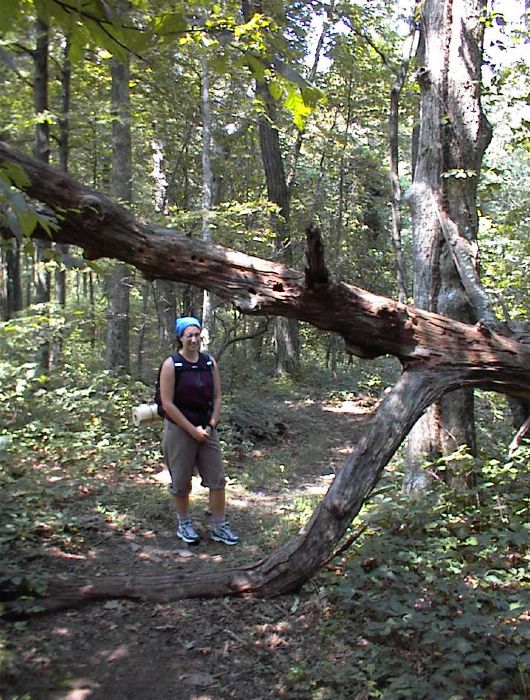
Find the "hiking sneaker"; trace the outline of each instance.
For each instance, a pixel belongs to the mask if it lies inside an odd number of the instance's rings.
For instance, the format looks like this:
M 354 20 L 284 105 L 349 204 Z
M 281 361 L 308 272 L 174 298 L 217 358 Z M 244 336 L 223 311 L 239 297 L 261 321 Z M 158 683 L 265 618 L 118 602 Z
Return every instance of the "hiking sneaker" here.
M 176 533 L 177 537 L 181 538 L 185 543 L 190 544 L 198 544 L 200 541 L 200 537 L 194 528 L 190 520 L 180 523 Z
M 239 543 L 239 538 L 231 529 L 228 523 L 227 522 L 213 529 L 212 532 L 211 539 L 217 542 L 221 542 L 227 545 L 235 545 Z

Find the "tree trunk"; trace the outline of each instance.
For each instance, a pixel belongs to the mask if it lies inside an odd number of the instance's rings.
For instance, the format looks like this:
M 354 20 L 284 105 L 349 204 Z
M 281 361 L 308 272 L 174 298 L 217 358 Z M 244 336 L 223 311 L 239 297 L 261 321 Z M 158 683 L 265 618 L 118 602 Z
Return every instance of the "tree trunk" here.
M 175 339 L 176 296 L 175 282 L 167 280 L 157 280 L 155 283 L 155 305 L 157 312 L 159 335 L 161 342 L 161 356 L 167 357 L 174 351 Z
M 399 301 L 406 303 L 408 297 L 406 269 L 402 246 L 401 231 L 401 204 L 402 200 L 399 170 L 399 104 L 401 92 L 407 76 L 414 39 L 415 30 L 411 35 L 411 42 L 406 55 L 401 64 L 394 74 L 394 80 L 391 90 L 389 116 L 389 140 L 392 228 L 392 242 L 396 264 L 396 273 Z
M 272 227 L 275 233 L 275 257 L 288 265 L 292 263 L 292 252 L 289 232 L 290 210 L 290 196 L 281 149 L 279 134 L 276 124 L 275 104 L 266 82 L 256 81 L 256 96 L 262 102 L 264 112 L 259 114 L 259 139 L 269 201 L 277 206 L 277 211 L 272 216 Z M 293 320 L 275 319 L 274 336 L 276 355 L 276 365 L 275 370 L 278 375 L 295 373 L 299 368 L 299 333 L 297 321 Z M 243 14 L 248 22 L 254 12 L 261 12 L 261 0 L 242 0 Z M 293 171 L 291 179 L 295 180 Z
M 42 19 L 36 19 L 36 46 L 33 53 L 34 63 L 34 103 L 36 116 L 40 118 L 36 119 L 34 151 L 36 157 L 45 163 L 49 162 L 50 149 L 49 142 L 49 124 L 46 115 L 48 107 L 48 26 Z M 35 284 L 35 304 L 50 302 L 50 272 L 46 269 L 47 251 L 50 247 L 50 242 L 41 240 L 37 242 L 36 253 Z
M 59 130 L 59 163 L 60 167 L 64 172 L 68 172 L 69 149 L 69 122 L 71 87 L 71 68 L 69 56 L 70 48 L 70 39 L 67 35 L 63 55 L 63 62 L 61 78 L 61 112 L 58 120 Z M 66 274 L 64 266 L 60 265 L 55 274 L 55 281 L 56 297 L 59 304 L 64 308 L 66 305 Z M 57 249 L 61 256 L 66 256 L 68 253 L 68 246 L 64 246 L 58 245 Z
M 486 3 L 482 0 L 428 0 L 422 4 L 422 39 L 419 50 L 420 68 L 417 74 L 421 90 L 421 115 L 413 184 L 408 193 L 413 218 L 414 262 L 414 301 L 416 306 L 435 311 L 468 323 L 478 320 L 491 320 L 478 279 L 476 252 L 477 229 L 476 192 L 482 158 L 490 137 L 489 128 L 481 110 L 479 89 L 482 51 L 483 24 L 480 20 Z M 452 393 L 418 422 L 410 436 L 408 450 L 410 468 L 417 473 L 421 463 L 452 452 L 465 443 L 474 454 L 475 448 L 472 390 L 466 389 Z M 444 472 L 451 477 L 451 469 Z
M 202 61 L 201 100 L 201 108 L 203 131 L 202 156 L 202 239 L 208 243 L 212 238 L 210 222 L 213 199 L 213 177 L 211 163 L 212 137 L 212 121 L 210 97 L 208 60 L 203 56 Z M 201 337 L 203 349 L 207 352 L 210 348 L 210 342 L 212 327 L 212 305 L 209 291 L 205 289 L 203 293 L 202 316 L 202 330 Z
M 36 21 L 36 46 L 33 53 L 34 63 L 34 102 L 36 118 L 34 152 L 36 157 L 44 163 L 49 163 L 50 150 L 49 139 L 49 126 L 47 114 L 49 108 L 48 101 L 48 65 L 49 31 L 48 25 L 38 17 Z M 35 291 L 34 300 L 36 304 L 48 304 L 51 299 L 51 275 L 47 265 L 51 247 L 49 239 L 36 241 L 34 264 L 34 283 Z M 38 349 L 38 360 L 42 372 L 47 373 L 50 369 L 52 356 L 50 342 L 46 340 L 41 340 Z
M 265 173 L 269 200 L 278 206 L 278 211 L 272 215 L 273 227 L 276 234 L 275 239 L 275 255 L 289 265 L 292 260 L 292 254 L 289 230 L 290 208 L 290 199 L 281 150 L 278 130 L 274 125 L 275 112 L 272 98 L 266 84 L 257 84 L 257 94 L 262 100 L 267 113 L 259 116 L 259 131 L 261 152 Z M 299 367 L 299 341 L 298 326 L 296 322 L 283 319 L 276 319 L 274 329 L 274 337 L 276 353 L 276 373 L 280 375 L 297 371 Z
M 154 284 L 154 299 L 158 325 L 158 336 L 161 342 L 160 357 L 167 357 L 174 351 L 176 304 L 176 283 L 166 280 L 157 280 Z M 161 141 L 153 140 L 151 143 L 153 163 L 152 175 L 154 182 L 154 189 L 155 211 L 164 216 L 168 214 L 167 195 L 168 181 L 166 177 L 164 166 L 164 145 Z
M 506 324 L 470 325 L 370 293 L 336 280 L 327 273 L 315 229 L 309 231 L 310 251 L 307 270 L 301 272 L 210 243 L 191 238 L 174 230 L 145 224 L 121 206 L 34 159 L 20 154 L 0 142 L 0 160 L 21 164 L 28 177 L 27 193 L 64 214 L 53 240 L 83 246 L 88 257 L 116 257 L 139 268 L 148 277 L 172 279 L 205 288 L 233 302 L 244 313 L 258 315 L 279 315 L 304 321 L 341 336 L 350 350 L 365 358 L 389 354 L 399 358 L 404 369 L 401 379 L 383 398 L 367 428 L 308 523 L 293 540 L 256 564 L 234 569 L 186 576 L 180 572 L 151 577 L 115 576 L 87 582 L 65 582 L 61 592 L 41 602 L 43 609 L 59 609 L 95 599 L 121 596 L 135 599 L 174 600 L 184 597 L 216 597 L 230 595 L 252 595 L 269 596 L 295 591 L 333 556 L 333 550 L 410 429 L 427 407 L 452 390 L 472 386 L 530 399 L 530 323 L 514 328 Z
M 141 287 L 142 305 L 142 317 L 138 333 L 136 372 L 135 378 L 141 381 L 149 380 L 149 378 L 145 376 L 145 362 L 144 364 L 146 349 L 145 341 L 146 339 L 146 330 L 148 326 L 150 317 L 149 310 L 149 301 L 150 293 L 152 289 L 152 285 L 148 282 L 144 280 Z
M 111 59 L 112 85 L 111 94 L 113 115 L 112 132 L 112 175 L 111 188 L 113 197 L 123 202 L 132 202 L 132 176 L 130 118 L 129 63 Z M 119 263 L 114 265 L 108 276 L 107 283 L 108 306 L 107 311 L 107 331 L 106 368 L 119 373 L 128 373 L 130 360 L 129 341 L 129 318 L 130 304 L 129 300 L 130 276 L 127 266 Z
M 21 276 L 20 255 L 20 247 L 17 239 L 13 238 L 9 247 L 5 251 L 5 299 L 4 320 L 10 319 L 19 311 L 23 309 L 23 302 Z
M 25 171 L 29 182 L 23 187 L 27 194 L 62 214 L 59 228 L 51 233 L 54 241 L 83 247 L 86 259 L 115 258 L 140 269 L 146 278 L 175 280 L 207 289 L 232 302 L 245 314 L 283 316 L 305 321 L 325 331 L 335 332 L 343 338 L 350 352 L 366 359 L 389 354 L 396 356 L 406 365 L 456 365 L 462 373 L 462 385 L 481 385 L 485 388 L 520 397 L 527 396 L 530 366 L 526 366 L 530 341 L 529 323 L 505 323 L 468 325 L 425 310 L 404 305 L 336 280 L 312 260 L 306 271 L 297 271 L 278 263 L 256 258 L 220 245 L 191 238 L 182 232 L 143 222 L 122 206 L 70 177 L 0 142 L 0 162 L 19 164 Z M 14 236 L 10 230 L 1 230 L 6 239 Z M 47 236 L 46 231 L 36 230 L 34 236 Z

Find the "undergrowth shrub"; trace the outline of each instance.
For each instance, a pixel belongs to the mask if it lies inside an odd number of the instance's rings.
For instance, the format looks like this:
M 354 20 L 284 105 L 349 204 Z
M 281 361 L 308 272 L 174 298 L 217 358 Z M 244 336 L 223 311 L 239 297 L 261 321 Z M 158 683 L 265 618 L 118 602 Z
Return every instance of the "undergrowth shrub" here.
M 271 410 L 271 401 L 264 394 L 260 395 L 256 392 L 241 390 L 225 398 L 225 406 L 223 410 L 223 439 L 232 444 L 253 444 L 266 442 L 271 443 L 287 433 L 288 419 L 276 405 L 275 410 Z
M 477 488 L 463 492 L 448 491 L 440 485 L 433 491 L 412 496 L 386 492 L 376 497 L 354 527 L 364 523 L 367 529 L 333 574 L 326 577 L 326 588 L 332 608 L 320 634 L 330 634 L 338 623 L 351 633 L 349 690 L 360 687 L 369 688 L 369 698 L 459 700 L 528 697 L 530 624 L 528 617 L 530 602 L 527 585 L 530 556 L 528 548 L 530 478 L 528 470 L 530 447 L 528 443 L 507 463 L 491 460 L 483 463 Z M 350 697 L 345 690 L 336 697 Z

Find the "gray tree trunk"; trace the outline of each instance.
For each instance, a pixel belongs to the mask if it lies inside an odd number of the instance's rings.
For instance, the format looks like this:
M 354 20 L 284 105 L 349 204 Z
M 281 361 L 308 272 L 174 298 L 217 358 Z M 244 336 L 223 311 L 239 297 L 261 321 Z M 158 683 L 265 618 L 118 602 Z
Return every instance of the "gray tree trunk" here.
M 125 62 L 111 59 L 112 86 L 111 92 L 113 119 L 112 128 L 112 168 L 111 189 L 113 197 L 125 203 L 132 201 L 132 159 L 131 152 L 129 72 L 128 58 Z M 107 323 L 106 368 L 118 373 L 128 373 L 130 366 L 129 337 L 130 287 L 130 273 L 128 267 L 121 263 L 115 263 L 107 278 L 107 294 L 108 298 Z
M 18 240 L 14 238 L 11 242 L 11 246 L 5 250 L 5 278 L 4 289 L 5 301 L 2 315 L 4 320 L 10 319 L 19 311 L 23 308 L 23 300 L 21 279 L 20 248 Z
M 44 21 L 39 18 L 36 21 L 36 45 L 33 53 L 34 63 L 34 105 L 36 115 L 44 115 L 48 110 L 48 26 Z M 50 286 L 51 278 L 45 264 L 47 257 L 46 250 L 50 248 L 49 242 L 39 241 L 36 246 L 35 289 L 35 303 L 46 303 L 50 301 Z M 34 155 L 44 163 L 49 163 L 50 148 L 49 143 L 49 124 L 47 119 L 37 119 L 35 130 Z
M 34 65 L 34 99 L 35 115 L 42 117 L 48 110 L 48 66 L 49 32 L 48 25 L 38 17 L 36 21 L 36 45 L 33 53 Z M 36 304 L 48 304 L 51 299 L 51 274 L 47 266 L 51 245 L 49 240 L 36 241 L 34 260 L 34 300 Z M 36 118 L 34 153 L 37 158 L 44 163 L 49 163 L 50 149 L 49 140 L 49 124 L 46 118 Z M 50 342 L 46 339 L 40 341 L 38 352 L 39 364 L 42 371 L 46 373 L 50 370 L 52 356 Z
M 483 27 L 481 17 L 486 5 L 485 0 L 426 0 L 422 6 L 421 24 L 422 36 L 419 52 L 420 66 L 417 76 L 421 91 L 420 123 L 413 183 L 408 193 L 413 220 L 414 278 L 414 302 L 417 307 L 437 312 L 468 323 L 485 318 L 488 308 L 478 280 L 476 246 L 478 223 L 476 205 L 476 190 L 483 155 L 490 138 L 490 130 L 481 110 L 480 91 Z M 446 396 L 418 422 L 409 437 L 408 453 L 411 472 L 406 481 L 411 487 L 418 486 L 411 474 L 418 474 L 421 463 L 452 452 L 464 443 L 474 452 L 475 438 L 472 389 L 463 389 Z M 459 478 L 454 483 L 463 484 Z
M 154 299 L 158 324 L 158 334 L 161 344 L 160 357 L 166 357 L 174 351 L 175 337 L 176 293 L 176 283 L 168 280 L 156 280 L 154 286 Z M 152 177 L 154 182 L 153 189 L 156 212 L 162 215 L 167 215 L 167 193 L 168 181 L 166 177 L 164 166 L 164 143 L 154 139 L 151 143 L 153 163 Z
M 70 46 L 70 40 L 67 36 L 63 54 L 63 63 L 61 77 L 61 112 L 58 120 L 59 132 L 59 163 L 60 167 L 64 172 L 68 172 L 69 148 L 69 120 L 71 89 L 71 68 L 69 56 Z M 56 271 L 55 276 L 55 283 L 56 297 L 59 304 L 64 308 L 66 305 L 66 275 L 64 267 L 60 266 Z M 66 256 L 68 253 L 68 246 L 58 245 L 57 249 L 61 256 Z
M 202 61 L 201 100 L 201 108 L 203 131 L 202 156 L 202 238 L 206 243 L 212 240 L 210 220 L 213 201 L 213 178 L 211 162 L 212 138 L 212 120 L 210 96 L 210 80 L 208 62 L 207 58 L 203 56 Z M 212 326 L 212 303 L 211 296 L 208 290 L 203 290 L 202 317 L 202 346 L 205 351 L 209 351 Z
M 157 312 L 159 335 L 162 347 L 161 352 L 162 356 L 166 357 L 174 351 L 175 341 L 176 294 L 176 283 L 169 280 L 157 280 L 156 283 L 155 303 Z
M 275 113 L 274 104 L 267 86 L 257 84 L 257 94 L 262 100 L 266 111 L 266 115 L 260 115 L 259 122 L 259 131 L 261 152 L 265 173 L 269 200 L 278 206 L 278 212 L 273 215 L 272 219 L 275 232 L 275 252 L 277 259 L 284 261 L 288 266 L 292 261 L 292 254 L 289 230 L 290 210 L 290 198 L 286 178 L 278 131 L 275 125 Z M 274 338 L 276 353 L 276 374 L 295 373 L 299 367 L 299 340 L 298 325 L 295 320 L 276 318 L 274 326 Z
M 262 102 L 264 111 L 259 117 L 259 139 L 268 195 L 268 199 L 278 207 L 278 212 L 272 216 L 272 226 L 275 233 L 275 257 L 288 265 L 292 263 L 292 254 L 289 230 L 290 212 L 290 195 L 280 143 L 279 133 L 276 124 L 275 104 L 266 83 L 256 81 L 256 95 Z M 299 369 L 300 359 L 298 322 L 293 319 L 288 320 L 276 318 L 274 328 L 274 338 L 276 353 L 276 374 L 294 373 Z M 242 8 L 244 16 L 248 21 L 254 12 L 261 12 L 262 0 L 242 0 Z M 290 179 L 294 181 L 294 171 Z
M 392 242 L 396 264 L 396 275 L 398 290 L 398 298 L 400 302 L 406 303 L 408 296 L 406 265 L 402 245 L 402 230 L 401 215 L 402 195 L 399 172 L 399 107 L 401 92 L 407 76 L 411 57 L 414 49 L 416 30 L 411 28 L 408 42 L 406 42 L 402 63 L 398 68 L 394 69 L 394 81 L 391 88 L 389 116 L 389 144 L 392 224 Z

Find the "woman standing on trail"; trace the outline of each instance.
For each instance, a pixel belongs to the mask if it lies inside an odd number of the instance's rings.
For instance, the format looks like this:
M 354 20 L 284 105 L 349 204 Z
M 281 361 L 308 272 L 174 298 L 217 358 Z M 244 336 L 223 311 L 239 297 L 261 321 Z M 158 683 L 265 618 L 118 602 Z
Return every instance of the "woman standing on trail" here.
M 162 365 L 160 376 L 160 396 L 165 415 L 163 437 L 164 458 L 172 479 L 169 490 L 173 497 L 178 519 L 177 536 L 189 544 L 196 544 L 201 540 L 190 519 L 189 506 L 193 472 L 197 468 L 202 480 L 202 485 L 210 489 L 209 500 L 212 519 L 212 540 L 233 546 L 240 541 L 225 520 L 225 474 L 217 430 L 222 401 L 219 369 L 213 357 L 200 352 L 201 334 L 201 322 L 192 316 L 177 318 L 176 323 L 176 332 L 180 348 L 178 354 L 168 357 Z

